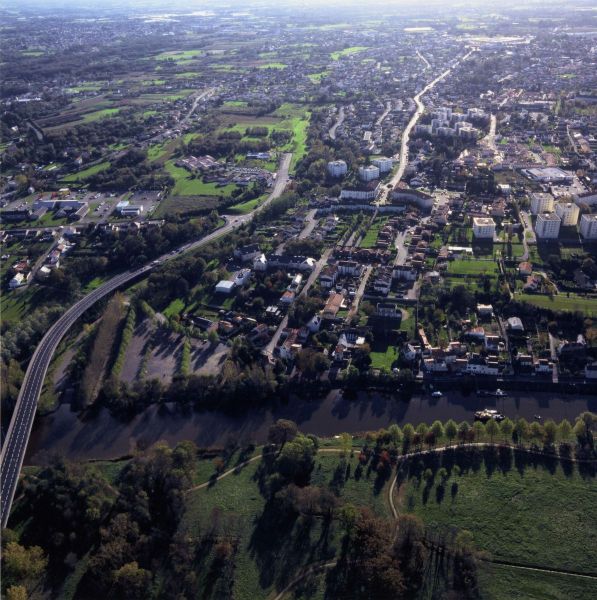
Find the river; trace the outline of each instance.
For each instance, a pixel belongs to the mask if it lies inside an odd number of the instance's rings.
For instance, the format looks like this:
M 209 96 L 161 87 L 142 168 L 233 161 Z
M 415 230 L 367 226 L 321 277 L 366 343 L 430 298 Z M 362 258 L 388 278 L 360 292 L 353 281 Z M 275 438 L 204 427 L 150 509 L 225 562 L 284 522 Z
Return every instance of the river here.
M 26 459 L 27 464 L 39 462 L 45 454 L 59 453 L 73 460 L 106 459 L 116 458 L 146 447 L 159 440 L 164 440 L 172 444 L 182 440 L 192 440 L 200 447 L 224 445 L 227 440 L 265 442 L 270 424 L 280 417 L 294 420 L 302 431 L 320 436 L 331 436 L 345 431 L 354 433 L 386 427 L 392 423 L 404 424 L 453 419 L 457 421 L 472 420 L 474 411 L 486 407 L 495 407 L 512 419 L 522 416 L 531 421 L 536 414 L 559 421 L 565 417 L 572 422 L 579 413 L 589 410 L 597 413 L 597 398 L 590 396 L 573 396 L 536 393 L 517 393 L 505 398 L 480 398 L 475 395 L 466 396 L 456 392 L 447 392 L 442 398 L 436 399 L 429 396 L 415 396 L 409 401 L 403 401 L 394 396 L 377 393 L 361 393 L 353 400 L 348 400 L 338 391 L 333 391 L 322 399 L 309 402 L 297 399 L 288 405 L 274 409 L 252 409 L 242 416 L 232 417 L 214 412 L 183 412 L 174 406 L 152 406 L 129 421 L 124 422 L 112 416 L 105 410 L 84 422 L 65 403 L 54 413 L 37 419 L 31 438 Z

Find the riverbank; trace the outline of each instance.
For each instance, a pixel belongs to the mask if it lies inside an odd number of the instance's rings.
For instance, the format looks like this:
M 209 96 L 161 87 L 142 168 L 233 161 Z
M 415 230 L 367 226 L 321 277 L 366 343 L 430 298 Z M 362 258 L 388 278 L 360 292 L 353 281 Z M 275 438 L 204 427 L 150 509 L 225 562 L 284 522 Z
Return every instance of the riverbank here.
M 559 421 L 567 417 L 571 422 L 583 411 L 597 412 L 597 397 L 543 393 L 516 393 L 504 398 L 487 398 L 447 391 L 440 399 L 427 396 L 413 396 L 408 402 L 394 395 L 377 393 L 359 393 L 354 400 L 345 398 L 341 391 L 336 390 L 321 399 L 310 401 L 297 398 L 287 405 L 271 409 L 253 409 L 241 416 L 230 416 L 215 412 L 182 411 L 177 405 L 153 406 L 126 422 L 113 416 L 106 409 L 84 421 L 65 404 L 52 414 L 37 418 L 28 449 L 25 464 L 34 464 L 43 459 L 44 454 L 58 453 L 72 460 L 111 459 L 145 448 L 159 440 L 164 440 L 172 444 L 182 440 L 191 440 L 201 447 L 222 446 L 229 438 L 239 442 L 263 443 L 266 439 L 269 427 L 276 419 L 284 418 L 294 420 L 302 431 L 320 436 L 331 436 L 344 432 L 356 433 L 388 427 L 392 423 L 404 424 L 453 419 L 457 421 L 473 421 L 473 411 L 493 406 L 512 419 L 523 417 L 531 421 L 537 413 L 545 419 Z

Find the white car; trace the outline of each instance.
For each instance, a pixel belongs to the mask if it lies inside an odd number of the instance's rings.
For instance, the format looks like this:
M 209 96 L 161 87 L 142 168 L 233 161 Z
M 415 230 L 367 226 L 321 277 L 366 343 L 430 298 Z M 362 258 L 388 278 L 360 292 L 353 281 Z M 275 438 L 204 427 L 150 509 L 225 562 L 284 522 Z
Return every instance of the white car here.
M 432 392 L 431 396 L 435 398 L 439 398 L 443 396 L 443 394 L 441 391 L 437 390 L 433 392 Z

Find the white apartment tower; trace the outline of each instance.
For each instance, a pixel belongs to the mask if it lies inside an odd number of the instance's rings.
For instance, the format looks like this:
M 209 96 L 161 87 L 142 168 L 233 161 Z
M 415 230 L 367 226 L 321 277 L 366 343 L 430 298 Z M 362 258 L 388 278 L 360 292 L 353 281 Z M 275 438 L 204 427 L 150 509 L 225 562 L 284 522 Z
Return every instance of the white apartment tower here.
M 578 221 L 579 213 L 579 207 L 575 204 L 571 202 L 565 203 L 564 202 L 555 204 L 555 211 L 557 215 L 561 218 L 563 226 L 576 226 Z
M 327 167 L 328 173 L 333 177 L 341 177 L 346 174 L 348 169 L 345 161 L 341 160 L 337 160 L 328 162 Z
M 380 173 L 380 169 L 372 164 L 368 166 L 364 167 L 363 166 L 359 167 L 359 176 L 361 180 L 366 182 L 374 180 L 379 178 Z
M 376 157 L 371 161 L 374 166 L 378 168 L 381 174 L 391 171 L 393 164 L 392 158 L 382 157 Z
M 580 233 L 585 240 L 597 240 L 597 214 L 583 214 L 580 220 Z
M 553 212 L 554 208 L 554 199 L 552 195 L 547 193 L 533 193 L 531 196 L 531 214 L 536 215 L 547 212 Z
M 474 237 L 478 239 L 494 239 L 496 225 L 494 220 L 492 218 L 480 217 L 474 217 L 473 220 L 473 229 Z
M 545 239 L 558 239 L 561 222 L 561 220 L 559 216 L 553 213 L 542 213 L 537 216 L 537 219 L 535 225 L 535 233 L 538 238 Z

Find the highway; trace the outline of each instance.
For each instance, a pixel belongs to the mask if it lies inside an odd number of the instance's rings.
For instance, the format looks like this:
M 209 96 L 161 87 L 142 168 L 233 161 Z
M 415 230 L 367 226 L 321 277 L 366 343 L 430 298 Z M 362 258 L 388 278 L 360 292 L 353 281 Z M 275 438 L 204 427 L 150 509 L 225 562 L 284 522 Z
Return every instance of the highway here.
M 46 373 L 53 355 L 62 338 L 82 314 L 99 300 L 121 287 L 149 273 L 156 267 L 168 261 L 173 260 L 182 253 L 194 250 L 230 232 L 253 219 L 255 215 L 283 192 L 288 182 L 288 174 L 292 157 L 292 153 L 285 153 L 282 158 L 274 186 L 269 196 L 257 209 L 245 215 L 229 218 L 225 225 L 197 241 L 186 244 L 175 250 L 140 268 L 119 274 L 88 294 L 68 309 L 51 327 L 38 345 L 30 361 L 20 389 L 16 404 L 1 452 L 1 470 L 0 513 L 2 527 L 6 526 L 34 420 L 38 402 Z

